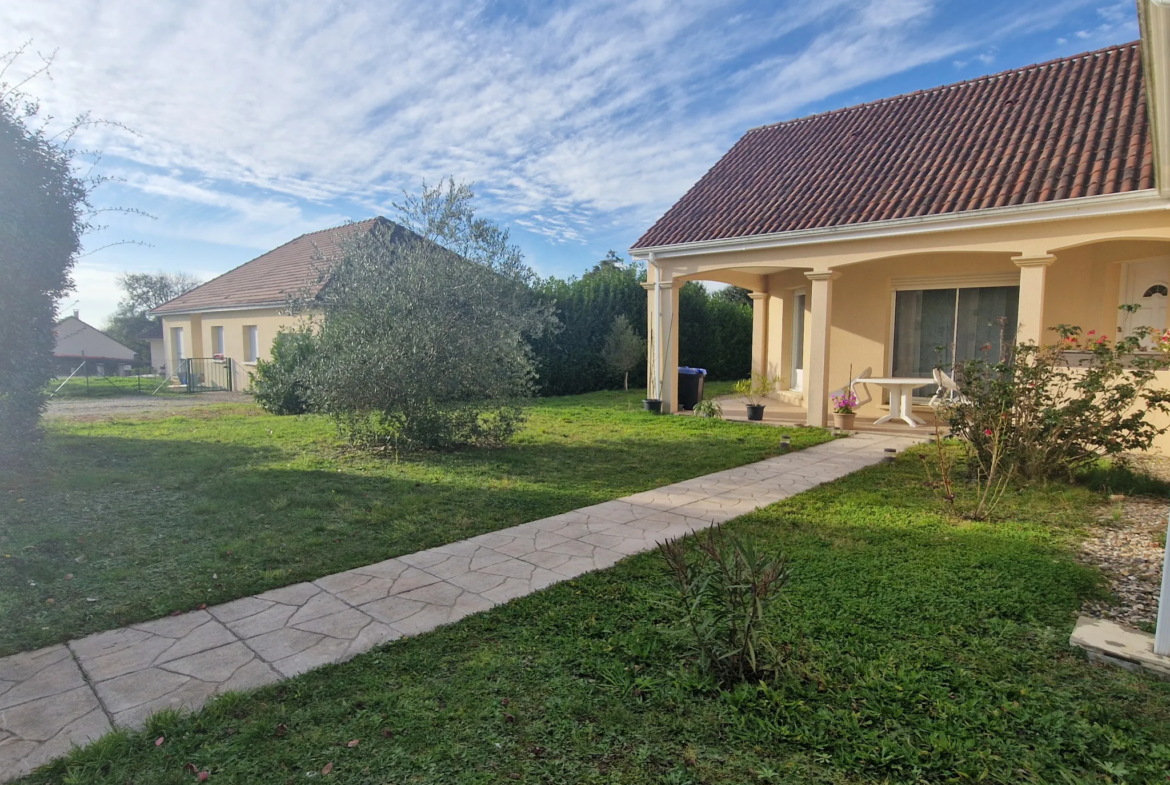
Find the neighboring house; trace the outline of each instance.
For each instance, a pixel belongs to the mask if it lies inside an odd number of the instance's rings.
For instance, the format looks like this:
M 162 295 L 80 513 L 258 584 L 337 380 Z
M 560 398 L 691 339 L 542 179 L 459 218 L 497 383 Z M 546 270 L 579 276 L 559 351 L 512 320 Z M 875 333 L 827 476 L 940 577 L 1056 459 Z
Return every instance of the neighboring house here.
M 83 373 L 100 376 L 116 376 L 128 374 L 132 368 L 136 355 L 135 351 L 81 320 L 76 310 L 73 315 L 60 320 L 55 326 L 56 342 L 54 353 L 56 360 L 56 373 L 60 376 L 67 376 L 79 367 L 84 360 L 89 364 Z
M 161 317 L 162 360 L 171 373 L 180 373 L 183 360 L 190 358 L 220 358 L 231 361 L 233 389 L 246 389 L 251 370 L 259 359 L 271 360 L 271 346 L 279 330 L 297 325 L 299 318 L 287 311 L 289 299 L 302 294 L 312 297 L 321 289 L 320 274 L 339 254 L 342 242 L 356 233 L 368 232 L 379 226 L 398 230 L 397 225 L 381 216 L 342 226 L 305 234 L 155 308 L 151 313 Z
M 877 376 L 929 377 L 936 363 L 952 364 L 1001 341 L 996 319 L 1003 318 L 1007 341 L 1052 341 L 1051 327 L 1066 322 L 1113 338 L 1122 320 L 1119 304 L 1142 304 L 1129 329 L 1142 324 L 1165 328 L 1170 268 L 1170 0 L 1140 0 L 1142 40 L 946 86 L 752 129 L 633 246 L 631 255 L 648 262 L 649 363 L 652 374 L 661 368 L 663 410 L 677 410 L 678 291 L 685 280 L 717 281 L 748 288 L 754 305 L 753 369 L 784 377 L 782 399 L 805 409 L 808 425 L 826 424 L 829 394 L 866 366 Z M 881 395 L 859 413 L 873 417 L 886 413 Z
M 163 344 L 163 327 L 160 319 L 155 319 L 151 323 L 149 328 L 139 336 L 139 339 L 147 342 L 149 346 L 149 352 L 150 364 L 156 373 L 164 373 L 167 367 L 165 350 Z

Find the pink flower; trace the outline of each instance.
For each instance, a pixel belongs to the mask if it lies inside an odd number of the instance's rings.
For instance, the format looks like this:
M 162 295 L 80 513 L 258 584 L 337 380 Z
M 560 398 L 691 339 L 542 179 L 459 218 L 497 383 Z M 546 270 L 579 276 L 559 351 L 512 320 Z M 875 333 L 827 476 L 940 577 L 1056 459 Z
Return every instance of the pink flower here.
M 991 436 L 993 432 L 992 431 L 991 429 L 985 429 L 984 434 L 988 436 Z
M 1068 336 L 1065 338 L 1066 342 L 1072 343 L 1076 341 L 1076 337 L 1074 336 Z
M 1096 334 L 1096 332 L 1095 330 L 1091 330 L 1089 331 L 1088 331 L 1087 335 L 1091 336 Z

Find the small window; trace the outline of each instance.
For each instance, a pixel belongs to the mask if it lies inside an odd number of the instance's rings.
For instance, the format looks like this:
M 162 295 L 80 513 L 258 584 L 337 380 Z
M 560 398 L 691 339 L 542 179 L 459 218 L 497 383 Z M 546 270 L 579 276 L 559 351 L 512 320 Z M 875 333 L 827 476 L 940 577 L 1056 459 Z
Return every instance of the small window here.
M 224 328 L 221 326 L 213 326 L 211 329 L 212 344 L 213 350 L 213 355 L 221 357 L 224 353 Z
M 256 362 L 258 357 L 258 326 L 244 326 L 244 333 L 245 357 L 245 362 L 252 363 Z
M 1170 291 L 1166 285 L 1161 284 L 1157 284 L 1148 288 L 1143 294 L 1143 298 L 1147 298 L 1155 296 L 1167 296 Z

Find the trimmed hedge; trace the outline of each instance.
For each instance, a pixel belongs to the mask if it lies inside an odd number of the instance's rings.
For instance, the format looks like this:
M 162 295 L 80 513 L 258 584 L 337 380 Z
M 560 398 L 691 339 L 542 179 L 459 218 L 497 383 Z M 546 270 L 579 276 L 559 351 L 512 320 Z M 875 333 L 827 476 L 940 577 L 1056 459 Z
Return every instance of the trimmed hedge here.
M 556 304 L 556 315 L 563 329 L 532 344 L 537 359 L 538 381 L 541 395 L 567 395 L 622 387 L 622 375 L 613 371 L 601 356 L 605 338 L 616 316 L 625 315 L 639 337 L 646 337 L 646 293 L 640 284 L 646 280 L 645 269 L 601 264 L 578 279 L 547 279 L 536 285 L 539 293 Z M 679 364 L 705 368 L 712 380 L 740 379 L 750 374 L 752 322 L 751 307 L 726 297 L 712 296 L 700 283 L 688 282 L 680 290 Z M 639 386 L 646 376 L 644 363 L 630 372 L 631 386 Z

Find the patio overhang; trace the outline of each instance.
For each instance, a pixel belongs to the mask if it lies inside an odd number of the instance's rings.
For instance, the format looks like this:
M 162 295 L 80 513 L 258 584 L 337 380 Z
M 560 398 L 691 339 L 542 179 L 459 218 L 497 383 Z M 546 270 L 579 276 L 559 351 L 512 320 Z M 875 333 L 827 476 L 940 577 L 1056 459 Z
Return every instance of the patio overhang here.
M 850 371 L 872 366 L 875 375 L 892 374 L 895 297 L 897 291 L 1002 287 L 1013 288 L 1019 301 L 1013 330 L 1021 340 L 1043 342 L 1047 329 L 1059 322 L 1087 325 L 1113 335 L 1119 298 L 1123 296 L 1126 265 L 1161 258 L 1170 266 L 1170 201 L 1153 191 L 1085 199 L 1056 208 L 991 211 L 936 220 L 925 219 L 748 241 L 742 238 L 657 249 L 634 249 L 631 254 L 648 262 L 649 398 L 661 397 L 664 412 L 677 410 L 675 385 L 678 363 L 678 288 L 687 281 L 712 281 L 740 286 L 752 292 L 753 320 L 752 370 L 784 378 L 783 399 L 804 409 L 807 425 L 823 426 L 829 421 L 828 392 L 847 383 Z

